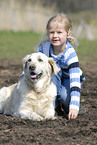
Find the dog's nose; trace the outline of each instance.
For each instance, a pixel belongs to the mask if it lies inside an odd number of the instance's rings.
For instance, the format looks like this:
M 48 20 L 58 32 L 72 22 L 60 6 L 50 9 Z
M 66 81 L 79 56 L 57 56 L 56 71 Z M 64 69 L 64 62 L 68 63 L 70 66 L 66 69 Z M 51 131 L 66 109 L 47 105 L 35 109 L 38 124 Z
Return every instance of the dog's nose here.
M 36 66 L 34 65 L 30 65 L 32 66 L 29 66 L 30 71 L 31 70 L 35 70 Z

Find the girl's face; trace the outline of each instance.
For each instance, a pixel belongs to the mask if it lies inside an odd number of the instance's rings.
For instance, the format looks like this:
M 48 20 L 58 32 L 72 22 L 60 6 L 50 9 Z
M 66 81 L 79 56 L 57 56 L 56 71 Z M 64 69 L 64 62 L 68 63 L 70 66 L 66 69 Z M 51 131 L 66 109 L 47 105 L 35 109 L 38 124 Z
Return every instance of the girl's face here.
M 55 22 L 50 22 L 49 27 L 48 34 L 50 43 L 54 46 L 63 46 L 65 44 L 66 46 L 67 34 L 67 33 L 64 28 L 62 24 Z

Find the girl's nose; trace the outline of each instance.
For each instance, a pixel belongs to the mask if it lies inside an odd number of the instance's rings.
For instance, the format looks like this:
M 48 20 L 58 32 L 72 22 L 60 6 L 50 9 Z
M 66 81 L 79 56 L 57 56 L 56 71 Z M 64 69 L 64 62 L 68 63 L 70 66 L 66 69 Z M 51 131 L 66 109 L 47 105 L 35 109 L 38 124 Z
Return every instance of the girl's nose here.
M 54 32 L 53 37 L 57 37 L 57 32 Z

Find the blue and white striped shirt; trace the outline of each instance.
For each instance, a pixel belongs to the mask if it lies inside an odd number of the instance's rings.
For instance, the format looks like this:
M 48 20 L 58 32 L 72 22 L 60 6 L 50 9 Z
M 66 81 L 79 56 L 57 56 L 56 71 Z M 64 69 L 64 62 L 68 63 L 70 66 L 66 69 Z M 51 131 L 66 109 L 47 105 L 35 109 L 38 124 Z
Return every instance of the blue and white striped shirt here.
M 69 107 L 69 109 L 75 109 L 79 111 L 80 99 L 81 82 L 81 75 L 82 77 L 82 82 L 85 79 L 83 75 L 82 76 L 82 72 L 79 67 L 79 61 L 76 53 L 75 50 L 71 44 L 67 41 L 66 44 L 66 48 L 64 52 L 62 52 L 64 53 L 57 56 L 54 55 L 52 50 L 52 46 L 49 41 L 49 45 L 49 53 L 52 58 L 53 56 L 53 58 L 56 62 L 62 69 L 62 77 L 64 77 L 68 79 L 70 79 L 70 93 L 71 99 Z M 43 53 L 45 52 L 42 50 L 47 49 L 48 49 L 48 48 L 44 48 L 42 47 L 38 50 Z

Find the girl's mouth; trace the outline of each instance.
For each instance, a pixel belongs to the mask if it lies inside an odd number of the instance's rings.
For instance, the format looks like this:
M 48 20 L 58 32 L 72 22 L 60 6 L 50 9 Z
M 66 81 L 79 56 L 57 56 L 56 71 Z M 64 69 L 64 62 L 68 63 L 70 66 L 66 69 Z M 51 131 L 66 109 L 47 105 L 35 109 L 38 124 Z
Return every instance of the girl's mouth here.
M 55 42 L 58 42 L 60 40 L 55 39 L 51 41 Z

